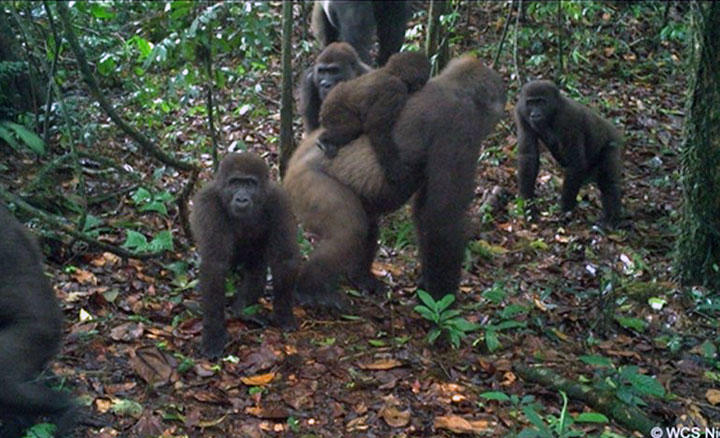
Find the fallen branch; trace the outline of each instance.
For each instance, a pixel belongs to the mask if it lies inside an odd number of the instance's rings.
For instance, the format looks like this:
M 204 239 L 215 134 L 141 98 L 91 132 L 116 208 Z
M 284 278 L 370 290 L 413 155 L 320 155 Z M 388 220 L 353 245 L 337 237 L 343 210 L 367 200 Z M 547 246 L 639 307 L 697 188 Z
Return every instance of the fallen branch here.
M 114 245 L 99 241 L 91 237 L 84 233 L 77 231 L 74 226 L 70 224 L 63 218 L 59 218 L 46 212 L 34 207 L 15 195 L 9 192 L 4 188 L 0 186 L 0 197 L 6 202 L 15 204 L 21 210 L 39 219 L 43 222 L 53 226 L 63 232 L 100 250 L 110 252 L 124 258 L 145 259 L 160 255 L 151 253 L 135 253 Z
M 583 384 L 578 383 L 565 378 L 545 368 L 520 365 L 514 365 L 514 371 L 524 380 L 542 385 L 556 391 L 563 391 L 571 398 L 582 402 L 613 419 L 627 429 L 640 432 L 645 436 L 649 436 L 652 428 L 661 424 L 660 420 L 652 419 L 636 407 L 627 405 L 608 392 L 604 392 Z

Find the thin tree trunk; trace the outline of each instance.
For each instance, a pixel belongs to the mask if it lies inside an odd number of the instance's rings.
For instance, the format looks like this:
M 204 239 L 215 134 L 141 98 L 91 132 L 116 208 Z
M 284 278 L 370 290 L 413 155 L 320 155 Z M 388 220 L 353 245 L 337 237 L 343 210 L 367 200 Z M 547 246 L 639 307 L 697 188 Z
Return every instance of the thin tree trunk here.
M 288 161 L 294 151 L 295 147 L 292 124 L 293 112 L 291 56 L 292 14 L 293 2 L 285 1 L 282 7 L 282 73 L 281 102 L 280 115 L 280 148 L 279 153 L 280 161 L 280 177 L 284 176 Z
M 426 53 L 433 61 L 433 74 L 435 74 L 444 68 L 448 61 L 449 55 L 448 39 L 447 35 L 441 38 L 441 29 L 440 16 L 447 14 L 448 2 L 444 0 L 431 0 L 428 13 L 428 24 L 426 42 Z
M 684 140 L 681 151 L 681 170 L 684 199 L 681 222 L 681 230 L 678 242 L 678 253 L 677 266 L 680 279 L 685 284 L 700 284 L 716 290 L 720 287 L 720 26 L 720 2 L 695 2 L 690 6 L 694 30 L 691 44 L 690 71 L 694 71 L 689 88 Z

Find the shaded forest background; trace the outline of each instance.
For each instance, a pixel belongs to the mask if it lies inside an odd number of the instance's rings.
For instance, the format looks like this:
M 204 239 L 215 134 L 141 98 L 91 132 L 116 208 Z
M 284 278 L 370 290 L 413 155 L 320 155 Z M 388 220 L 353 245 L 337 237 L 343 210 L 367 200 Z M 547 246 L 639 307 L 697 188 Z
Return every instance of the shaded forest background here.
M 479 162 L 463 278 L 455 315 L 470 323 L 460 328 L 442 323 L 450 310 L 417 297 L 417 249 L 409 212 L 404 209 L 384 219 L 374 271 L 390 287 L 382 296 L 367 297 L 345 288 L 355 311 L 337 318 L 295 308 L 301 329 L 290 334 L 231 319 L 229 355 L 217 363 L 201 359 L 196 255 L 184 220 L 189 196 L 210 177 L 217 158 L 230 151 L 252 150 L 272 164 L 275 178 L 279 159 L 281 8 L 280 2 L 78 2 L 61 6 L 51 2 L 12 2 L 0 4 L 0 196 L 40 238 L 50 276 L 66 316 L 65 345 L 45 377 L 50 384 L 75 395 L 86 406 L 87 418 L 79 427 L 79 436 L 324 436 L 454 436 L 462 433 L 495 436 L 628 436 L 656 425 L 720 425 L 720 363 L 718 359 L 718 217 L 718 118 L 717 73 L 718 40 L 711 37 L 713 16 L 684 2 L 448 2 L 440 21 L 439 44 L 453 56 L 472 51 L 503 75 L 509 91 L 507 115 L 486 141 Z M 621 128 L 626 140 L 624 197 L 629 223 L 609 233 L 593 225 L 600 213 L 598 192 L 590 185 L 581 190 L 582 201 L 570 220 L 563 220 L 557 202 L 562 173 L 549 156 L 543 156 L 538 187 L 538 220 L 528 221 L 528 204 L 515 197 L 515 128 L 511 113 L 521 84 L 537 77 L 557 80 L 568 96 L 592 107 Z M 311 3 L 292 3 L 292 83 L 320 51 L 308 28 Z M 417 1 L 406 35 L 406 47 L 424 48 L 429 4 Z M 80 43 L 99 93 L 94 95 L 82 73 L 67 28 Z M 705 250 L 699 262 L 677 252 L 678 237 L 686 238 L 685 255 Z M 683 190 L 683 168 L 704 176 Z M 690 43 L 705 35 L 710 47 L 706 54 Z M 694 129 L 685 129 L 688 107 L 698 118 Z M 35 436 L 51 436 L 51 424 L 34 427 Z M 294 116 L 294 139 L 303 135 L 298 116 Z M 310 241 L 300 238 L 304 253 L 311 251 Z M 264 312 L 271 305 L 264 299 L 255 311 Z M 682 284 L 679 267 L 689 274 Z

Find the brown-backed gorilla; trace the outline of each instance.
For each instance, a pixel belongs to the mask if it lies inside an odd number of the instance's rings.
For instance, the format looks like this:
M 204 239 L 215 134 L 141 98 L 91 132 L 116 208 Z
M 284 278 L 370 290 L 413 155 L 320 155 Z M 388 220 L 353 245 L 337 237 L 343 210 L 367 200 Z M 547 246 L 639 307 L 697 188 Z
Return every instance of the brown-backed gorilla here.
M 481 144 L 501 117 L 505 101 L 505 87 L 500 76 L 472 56 L 453 59 L 442 72 L 409 98 L 393 129 L 393 139 L 398 148 L 403 170 L 403 184 L 389 185 L 366 135 L 340 149 L 336 158 L 330 159 L 315 145 L 322 129 L 308 135 L 291 157 L 283 184 L 289 193 L 295 211 L 306 228 L 318 236 L 315 248 L 298 275 L 298 296 L 304 302 L 329 307 L 343 307 L 344 301 L 336 289 L 340 276 L 344 275 L 359 288 L 372 291 L 382 284 L 371 274 L 370 267 L 376 252 L 379 216 L 398 209 L 415 193 L 414 218 L 419 240 L 424 286 L 436 298 L 456 292 L 459 283 L 465 242 L 464 223 L 466 209 L 473 196 L 475 184 L 474 176 Z
M 392 139 L 392 127 L 411 94 L 422 88 L 429 78 L 431 66 L 426 56 L 419 52 L 403 52 L 392 55 L 385 66 L 354 79 L 340 83 L 329 92 L 321 107 L 320 116 L 321 125 L 324 129 L 318 139 L 318 146 L 331 158 L 337 154 L 337 149 L 357 138 L 362 134 L 366 134 L 390 182 L 394 183 L 399 177 L 399 160 L 397 148 Z
M 316 37 L 324 47 L 333 42 L 347 42 L 355 48 L 363 62 L 371 65 L 370 52 L 373 41 L 373 36 L 377 34 L 379 49 L 376 63 L 381 66 L 385 64 L 389 57 L 400 50 L 404 39 L 406 27 L 410 14 L 409 3 L 404 1 L 341 1 L 325 0 L 315 2 L 312 14 L 311 27 Z
M 588 108 L 562 95 L 554 83 L 546 80 L 528 82 L 522 89 L 515 113 L 518 133 L 518 179 L 520 196 L 528 199 L 534 197 L 534 188 L 539 167 L 539 141 L 544 144 L 564 170 L 564 178 L 561 197 L 561 209 L 567 213 L 575 207 L 579 190 L 584 183 L 592 179 L 596 181 L 600 189 L 603 207 L 603 222 L 611 226 L 616 225 L 621 215 L 621 181 L 622 167 L 620 150 L 622 139 L 617 130 L 607 121 Z
M 4 206 L 0 204 L 0 228 L 4 234 L 0 242 L 0 437 L 11 438 L 23 436 L 23 430 L 31 426 L 39 416 L 48 416 L 58 427 L 58 436 L 64 436 L 72 426 L 73 403 L 66 394 L 52 390 L 36 379 L 51 358 L 59 351 L 62 325 L 62 314 L 53 290 L 43 272 L 41 253 L 34 240 Z
M 299 111 L 302 116 L 304 131 L 306 134 L 320 127 L 319 116 L 321 105 L 331 89 L 341 82 L 355 78 L 373 70 L 361 61 L 356 51 L 348 43 L 332 43 L 325 48 L 316 59 L 314 65 L 304 71 L 301 79 L 299 99 Z
M 272 273 L 274 294 L 274 319 L 276 324 L 285 329 L 294 329 L 296 324 L 292 311 L 293 298 L 292 294 L 300 258 L 297 242 L 297 228 L 288 199 L 282 188 L 270 180 L 268 167 L 261 158 L 251 153 L 232 153 L 223 158 L 214 179 L 195 196 L 191 217 L 191 229 L 201 258 L 200 273 L 200 288 L 202 296 L 203 320 L 203 354 L 214 359 L 222 354 L 227 338 L 225 323 L 225 280 L 233 269 L 238 269 L 243 277 L 233 305 L 233 309 L 237 314 L 245 307 L 254 303 L 264 293 L 268 264 Z

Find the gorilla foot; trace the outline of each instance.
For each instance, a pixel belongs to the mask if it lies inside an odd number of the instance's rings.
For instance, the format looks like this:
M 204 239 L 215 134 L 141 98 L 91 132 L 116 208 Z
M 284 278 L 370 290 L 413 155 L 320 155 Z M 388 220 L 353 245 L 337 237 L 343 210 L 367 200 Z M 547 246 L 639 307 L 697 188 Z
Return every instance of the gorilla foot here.
M 367 294 L 382 293 L 386 288 L 385 283 L 377 278 L 372 273 L 368 272 L 366 273 L 361 273 L 348 275 L 348 280 L 353 287 Z
M 227 332 L 223 331 L 221 334 L 215 335 L 204 335 L 202 345 L 202 352 L 204 356 L 210 359 L 216 359 L 222 356 L 224 351 L 224 347 L 227 342 Z
M 323 151 L 326 157 L 331 159 L 337 156 L 338 146 L 327 141 L 323 141 L 322 138 L 318 138 L 316 142 L 317 147 L 322 151 Z
M 293 331 L 297 330 L 298 326 L 297 322 L 291 310 L 289 312 L 283 311 L 279 312 L 275 311 L 272 318 L 272 323 L 276 326 L 284 331 Z

